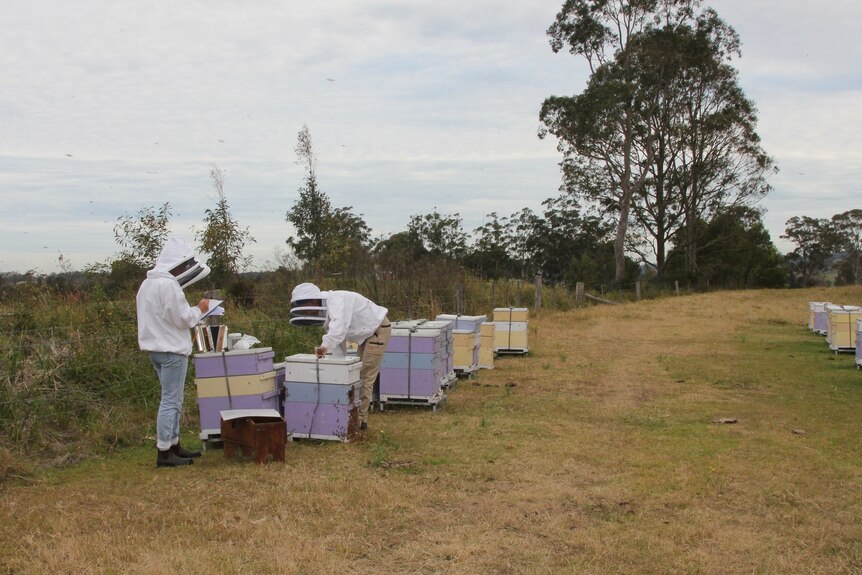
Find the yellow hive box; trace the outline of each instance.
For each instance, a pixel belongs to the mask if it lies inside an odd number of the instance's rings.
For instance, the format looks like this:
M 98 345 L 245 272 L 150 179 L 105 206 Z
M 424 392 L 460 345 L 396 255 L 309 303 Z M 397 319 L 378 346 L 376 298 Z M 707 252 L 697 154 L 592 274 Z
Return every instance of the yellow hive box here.
M 197 398 L 224 397 L 246 395 L 259 395 L 276 390 L 276 370 L 265 373 L 248 375 L 204 378 L 196 378 L 195 382 L 197 389 Z
M 455 349 L 464 348 L 472 350 L 479 345 L 479 333 L 465 330 L 454 330 L 453 335 L 453 342 Z
M 862 309 L 857 308 L 855 309 L 830 310 L 828 318 L 828 338 L 830 349 L 834 351 L 843 350 L 855 350 L 856 346 L 857 332 L 857 320 L 862 319 Z
M 494 346 L 496 350 L 515 349 L 528 349 L 528 331 L 512 331 L 510 332 L 497 330 L 495 337 Z
M 489 369 L 493 369 L 494 365 L 494 350 L 495 338 L 492 336 L 482 336 L 480 340 L 479 357 L 478 364 L 480 368 Z
M 470 366 L 474 365 L 474 348 L 460 347 L 456 347 L 454 350 L 454 356 L 453 363 L 456 368 L 466 366 Z
M 513 321 L 524 322 L 528 321 L 528 308 L 494 308 L 494 322 L 508 322 Z
M 489 337 L 493 338 L 496 328 L 496 324 L 493 322 L 483 322 L 480 326 L 480 337 Z

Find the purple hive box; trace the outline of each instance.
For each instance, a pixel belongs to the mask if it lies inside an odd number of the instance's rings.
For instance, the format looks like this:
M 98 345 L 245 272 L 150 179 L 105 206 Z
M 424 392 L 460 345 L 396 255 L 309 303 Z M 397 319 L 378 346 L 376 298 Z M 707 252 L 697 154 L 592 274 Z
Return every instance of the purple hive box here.
M 253 349 L 222 352 L 213 352 L 199 353 L 194 356 L 195 377 L 200 378 L 241 375 L 247 375 L 263 373 L 273 370 L 273 361 L 274 353 L 270 347 Z
M 825 309 L 821 310 L 816 310 L 814 314 L 814 331 L 823 334 L 827 332 L 828 328 L 828 324 L 827 313 Z
M 357 399 L 361 392 L 361 382 L 358 381 L 351 385 L 297 382 L 286 381 L 284 385 L 285 389 L 285 401 L 328 404 L 351 404 L 358 403 Z
M 346 441 L 355 434 L 358 429 L 358 408 L 357 404 L 347 405 L 319 404 L 314 403 L 284 401 L 284 417 L 288 434 L 296 438 L 333 439 Z
M 201 428 L 205 432 L 219 434 L 221 425 L 221 411 L 233 409 L 272 409 L 279 410 L 278 400 L 280 391 L 275 390 L 259 395 L 251 395 L 235 396 L 231 398 L 225 397 L 198 398 Z
M 857 366 L 862 366 L 862 319 L 857 320 L 857 330 L 855 362 Z
M 435 353 L 440 350 L 443 342 L 441 332 L 437 330 L 412 331 L 407 329 L 393 329 L 389 342 L 385 352 L 412 353 Z
M 399 368 L 381 368 L 380 375 L 380 396 L 431 397 L 438 393 L 441 387 L 442 370 L 438 369 L 432 370 L 410 370 Z

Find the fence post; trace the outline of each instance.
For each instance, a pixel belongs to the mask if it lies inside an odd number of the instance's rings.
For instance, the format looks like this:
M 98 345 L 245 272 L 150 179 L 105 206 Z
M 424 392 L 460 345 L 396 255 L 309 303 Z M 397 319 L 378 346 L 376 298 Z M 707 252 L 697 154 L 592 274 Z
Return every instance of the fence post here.
M 678 297 L 680 294 L 679 281 L 677 280 L 675 280 L 675 292 Z
M 542 277 L 540 273 L 535 276 L 535 291 L 534 308 L 537 312 L 542 306 L 542 290 L 543 286 Z
M 463 286 L 460 284 L 456 284 L 454 288 L 455 294 L 455 311 L 456 315 L 463 315 Z
M 492 309 L 496 306 L 494 306 L 495 296 L 495 288 L 496 280 L 492 280 L 491 284 L 490 305 L 489 307 Z
M 516 285 L 516 307 L 521 307 L 521 290 L 522 280 L 518 279 Z
M 575 295 L 576 297 L 576 303 L 579 304 L 583 303 L 584 299 L 584 282 L 576 282 L 576 291 Z
M 640 281 L 636 281 L 635 283 L 636 301 L 641 301 L 642 296 L 641 291 L 641 283 Z
M 408 320 L 412 320 L 414 318 L 413 311 L 413 304 L 411 300 L 407 305 L 408 315 Z

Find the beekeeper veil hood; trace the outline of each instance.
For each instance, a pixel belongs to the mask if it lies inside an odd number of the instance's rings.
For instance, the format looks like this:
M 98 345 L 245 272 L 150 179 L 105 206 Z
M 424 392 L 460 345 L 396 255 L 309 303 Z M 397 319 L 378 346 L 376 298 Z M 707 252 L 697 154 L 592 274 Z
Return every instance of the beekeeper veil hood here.
M 167 273 L 174 277 L 183 289 L 208 276 L 211 269 L 205 264 L 199 261 L 191 246 L 182 239 L 177 237 L 171 237 L 165 244 L 152 271 L 156 273 Z
M 326 311 L 326 304 L 327 292 L 322 292 L 314 283 L 303 283 L 296 286 L 292 292 L 291 301 L 291 313 L 290 324 L 303 327 L 314 326 L 321 326 L 325 324 L 327 318 Z

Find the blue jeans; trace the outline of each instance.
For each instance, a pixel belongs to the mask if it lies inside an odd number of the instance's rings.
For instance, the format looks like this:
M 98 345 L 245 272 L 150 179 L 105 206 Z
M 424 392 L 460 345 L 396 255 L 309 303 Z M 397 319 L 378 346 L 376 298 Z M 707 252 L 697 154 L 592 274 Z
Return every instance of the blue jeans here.
M 184 398 L 184 388 L 188 365 L 188 356 L 166 352 L 150 352 L 150 359 L 155 369 L 161 385 L 162 391 L 156 426 L 158 450 L 166 450 L 178 443 L 181 411 Z

